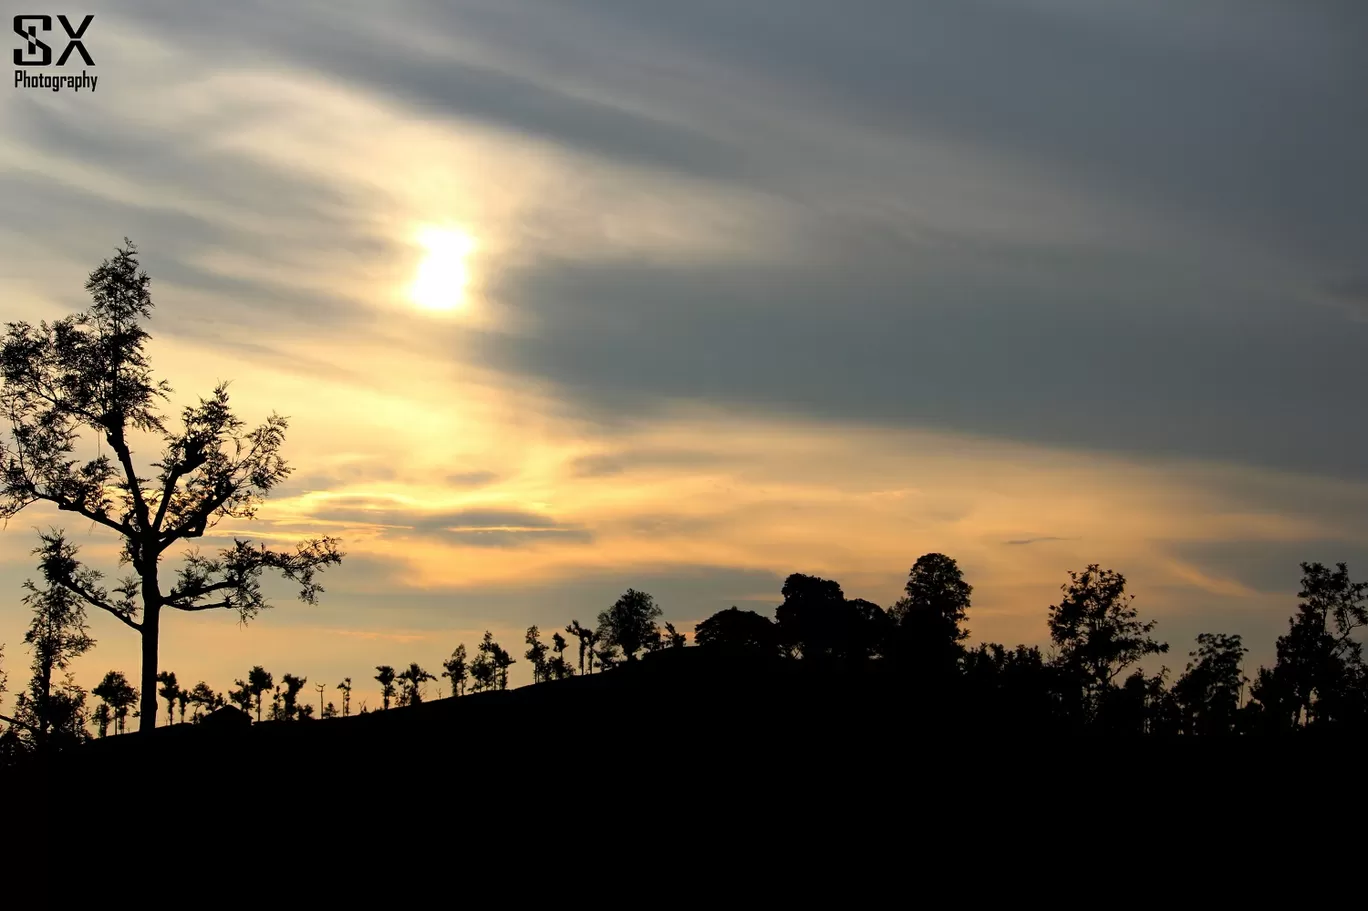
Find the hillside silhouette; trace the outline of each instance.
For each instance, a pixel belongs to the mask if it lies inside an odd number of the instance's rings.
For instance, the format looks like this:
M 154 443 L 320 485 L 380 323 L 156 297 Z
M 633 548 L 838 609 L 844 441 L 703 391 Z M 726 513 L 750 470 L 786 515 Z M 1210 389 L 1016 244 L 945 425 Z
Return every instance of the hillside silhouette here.
M 353 677 L 331 681 L 254 666 L 233 682 L 181 681 L 159 649 L 159 619 L 164 611 L 228 610 L 247 623 L 269 607 L 261 586 L 266 574 L 286 579 L 306 604 L 320 599 L 321 574 L 344 559 L 339 540 L 323 536 L 280 549 L 240 538 L 211 554 L 187 546 L 226 519 L 246 520 L 291 470 L 281 455 L 288 423 L 276 415 L 251 430 L 234 413 L 224 384 L 172 420 L 160 410 L 169 388 L 153 376 L 147 354 L 150 282 L 128 242 L 90 275 L 91 309 L 52 324 L 9 323 L 0 351 L 0 400 L 12 426 L 0 454 L 0 518 L 46 502 L 119 542 L 126 576 L 111 586 L 59 528 L 38 533 L 35 580 L 24 584 L 30 678 L 20 686 L 12 648 L 0 670 L 0 695 L 13 681 L 14 709 L 0 717 L 0 785 L 33 819 L 53 823 L 132 786 L 137 814 L 241 817 L 243 789 L 269 794 L 272 808 L 356 808 L 411 817 L 431 801 L 485 801 L 493 826 L 514 798 L 530 807 L 548 776 L 585 795 L 566 826 L 607 826 L 639 806 L 684 813 L 689 793 L 798 806 L 877 805 L 900 787 L 898 770 L 930 785 L 927 800 L 953 800 L 970 768 L 1036 783 L 1075 768 L 1063 791 L 1124 787 L 1107 763 L 1124 762 L 1191 787 L 1233 774 L 1266 775 L 1368 735 L 1368 672 L 1360 641 L 1368 620 L 1368 582 L 1354 582 L 1346 564 L 1302 563 L 1299 597 L 1271 665 L 1246 674 L 1246 645 L 1236 633 L 1204 631 L 1189 648 L 1173 649 L 1128 592 L 1124 574 L 1093 564 L 1067 574 L 1056 603 L 1043 608 L 1048 647 L 976 642 L 971 634 L 973 587 L 953 557 L 932 551 L 912 562 L 902 596 L 889 607 L 846 595 L 838 581 L 795 572 L 786 577 L 772 615 L 729 607 L 682 631 L 649 593 L 631 587 L 587 624 L 574 617 L 549 635 L 534 625 L 512 652 L 487 632 L 473 647 L 459 642 L 441 668 L 374 666 L 380 703 L 352 705 Z M 135 674 L 111 668 L 89 692 L 73 680 L 71 665 L 98 645 L 88 631 L 87 610 L 107 612 L 140 638 L 143 661 Z M 163 451 L 139 468 L 130 442 L 139 433 L 161 438 Z M 533 685 L 509 689 L 509 669 L 524 661 Z M 101 446 L 85 463 L 72 454 L 93 439 Z M 430 699 L 432 685 L 447 687 L 448 698 Z

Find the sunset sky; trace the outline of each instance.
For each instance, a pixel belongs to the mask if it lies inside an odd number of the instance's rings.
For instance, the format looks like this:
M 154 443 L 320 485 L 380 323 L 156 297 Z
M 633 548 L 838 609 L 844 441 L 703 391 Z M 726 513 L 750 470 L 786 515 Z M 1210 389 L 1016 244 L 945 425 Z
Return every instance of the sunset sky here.
M 951 3 L 785 0 L 473 0 L 402 3 L 131 1 L 84 4 L 96 92 L 0 91 L 0 193 L 4 319 L 53 319 L 85 306 L 84 277 L 128 235 L 154 280 L 153 362 L 182 405 L 226 378 L 243 417 L 291 416 L 286 454 L 298 470 L 246 531 L 273 540 L 336 533 L 349 554 L 316 608 L 289 597 L 245 629 L 231 615 L 173 614 L 163 623 L 162 667 L 225 690 L 254 663 L 332 685 L 348 674 L 374 707 L 373 665 L 439 662 L 488 628 L 521 659 L 523 628 L 590 620 L 629 586 L 650 591 L 683 629 L 731 604 L 770 613 L 791 571 L 837 578 L 848 595 L 890 605 L 920 553 L 956 556 L 973 586 L 972 640 L 1043 642 L 1045 613 L 1069 571 L 1094 562 L 1122 571 L 1181 669 L 1198 631 L 1240 632 L 1262 662 L 1294 607 L 1301 560 L 1347 561 L 1356 579 L 1368 574 L 1368 11 L 1360 1 L 960 0 Z M 13 690 L 27 677 L 20 585 L 33 571 L 34 528 L 61 523 L 100 569 L 117 572 L 111 536 L 35 507 L 0 532 L 0 633 Z M 137 668 L 137 637 L 107 617 L 91 618 L 99 646 L 76 664 L 80 682 Z

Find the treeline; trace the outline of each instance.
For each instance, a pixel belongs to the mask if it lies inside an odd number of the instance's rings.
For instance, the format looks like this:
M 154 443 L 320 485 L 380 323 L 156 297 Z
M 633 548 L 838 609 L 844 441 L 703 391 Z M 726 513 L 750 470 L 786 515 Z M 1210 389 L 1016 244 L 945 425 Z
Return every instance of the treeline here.
M 1276 661 L 1249 679 L 1242 668 L 1247 650 L 1239 634 L 1201 633 L 1176 679 L 1167 666 L 1144 669 L 1170 648 L 1155 636 L 1157 621 L 1142 619 L 1122 575 L 1095 565 L 1070 574 L 1059 601 L 1046 611 L 1050 648 L 967 642 L 972 589 L 953 558 L 933 553 L 916 560 L 900 599 L 887 609 L 863 599 L 848 599 L 836 581 L 800 574 L 787 577 L 773 618 L 731 606 L 695 625 L 695 645 L 746 663 L 802 662 L 807 670 L 863 670 L 880 675 L 879 683 L 970 712 L 1040 730 L 1203 736 L 1368 728 L 1368 672 L 1354 631 L 1368 624 L 1368 583 L 1352 581 L 1345 565 L 1304 564 L 1297 610 L 1276 645 Z M 28 583 L 26 601 L 35 615 L 25 641 L 32 651 L 32 675 L 0 740 L 0 752 L 11 761 L 22 753 L 69 747 L 86 739 L 125 732 L 129 717 L 138 718 L 138 691 L 121 672 L 111 671 L 88 694 L 70 679 L 69 663 L 91 648 L 83 606 L 62 588 L 39 589 Z M 589 627 L 575 620 L 545 641 L 538 626 L 528 627 L 524 640 L 534 685 L 612 670 L 653 652 L 689 644 L 649 594 L 630 588 Z M 167 723 L 196 723 L 228 705 L 257 721 L 292 722 L 351 716 L 353 679 L 310 687 L 317 695 L 317 715 L 306 677 L 286 673 L 279 678 L 257 665 L 223 695 L 201 681 L 187 691 L 170 671 L 159 674 L 157 695 L 167 706 Z M 440 680 L 451 696 L 506 689 L 513 656 L 486 631 L 472 656 L 461 643 L 443 663 L 440 677 L 414 662 L 403 670 L 376 665 L 382 710 L 424 703 L 428 684 Z M 99 701 L 88 711 L 87 695 Z

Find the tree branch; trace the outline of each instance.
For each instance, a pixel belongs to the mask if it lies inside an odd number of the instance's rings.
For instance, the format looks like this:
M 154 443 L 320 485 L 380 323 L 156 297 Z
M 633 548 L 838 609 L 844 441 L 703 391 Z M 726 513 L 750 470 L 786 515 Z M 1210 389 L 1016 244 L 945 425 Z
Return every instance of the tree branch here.
M 116 453 L 122 466 L 141 529 L 145 533 L 150 532 L 149 511 L 141 490 L 139 479 L 131 458 L 131 453 L 123 436 L 122 427 L 116 429 L 109 429 L 106 434 L 107 440 Z
M 24 728 L 37 735 L 41 736 L 42 731 L 24 722 L 6 715 L 0 714 L 0 721 L 4 721 Z
M 141 631 L 142 625 L 132 620 L 127 613 L 116 608 L 86 590 L 73 580 L 61 578 L 49 579 L 76 594 L 91 605 L 109 613 L 134 630 Z

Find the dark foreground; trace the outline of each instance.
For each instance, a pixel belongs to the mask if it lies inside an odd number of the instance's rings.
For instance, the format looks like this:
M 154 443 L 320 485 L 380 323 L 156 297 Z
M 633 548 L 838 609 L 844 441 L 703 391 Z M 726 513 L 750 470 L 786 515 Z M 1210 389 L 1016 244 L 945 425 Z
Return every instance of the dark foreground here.
M 263 724 L 231 731 L 184 725 L 96 741 L 45 764 L 20 767 L 0 775 L 10 819 L 24 819 L 26 827 L 121 824 L 167 826 L 180 832 L 241 830 L 291 820 L 324 838 L 333 823 L 348 829 L 379 819 L 388 830 L 441 831 L 444 825 L 474 826 L 493 838 L 609 830 L 632 818 L 679 819 L 717 839 L 742 838 L 750 826 L 791 824 L 829 832 L 920 826 L 940 816 L 984 814 L 999 827 L 1014 818 L 1113 807 L 1120 816 L 1178 816 L 1204 805 L 1268 800 L 1268 812 L 1284 811 L 1277 785 L 1363 762 L 1361 743 L 1303 738 L 1087 738 L 1029 728 L 1011 706 L 963 706 L 947 696 L 895 687 L 867 673 L 809 672 L 796 662 L 763 666 L 711 657 L 701 649 L 670 650 L 611 673 L 325 721 Z

